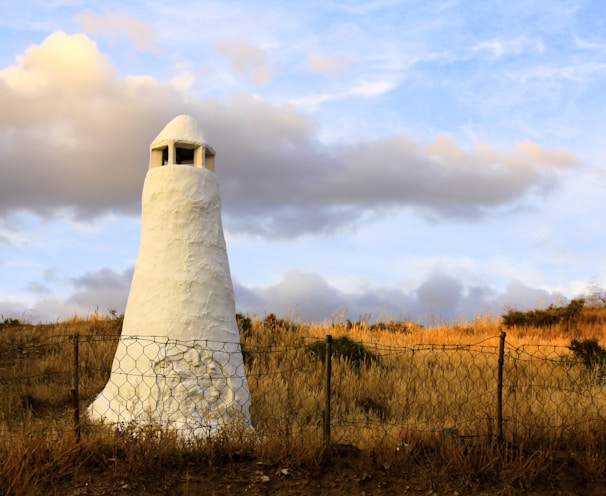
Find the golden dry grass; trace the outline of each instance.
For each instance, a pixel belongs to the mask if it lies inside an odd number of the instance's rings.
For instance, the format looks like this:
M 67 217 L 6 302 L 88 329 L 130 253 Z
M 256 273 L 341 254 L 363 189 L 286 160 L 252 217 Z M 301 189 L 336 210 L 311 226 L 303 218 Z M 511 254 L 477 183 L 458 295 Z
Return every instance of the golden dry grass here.
M 252 326 L 242 337 L 252 401 L 251 415 L 257 436 L 253 442 L 236 438 L 206 441 L 185 447 L 169 433 L 139 439 L 83 423 L 82 443 L 76 447 L 69 393 L 73 377 L 73 335 L 79 335 L 79 391 L 83 408 L 105 386 L 120 332 L 120 319 L 96 315 L 43 326 L 13 325 L 0 330 L 0 458 L 0 480 L 4 480 L 3 494 L 25 494 L 26 488 L 52 486 L 54 480 L 66 477 L 84 463 L 106 467 L 118 463 L 144 471 L 148 459 L 179 464 L 249 450 L 266 459 L 275 458 L 301 464 L 316 460 L 322 444 L 325 374 L 321 357 L 309 352 L 308 346 L 329 334 L 362 343 L 378 359 L 358 366 L 340 358 L 332 363 L 331 429 L 333 443 L 354 445 L 389 464 L 423 460 L 437 472 L 497 471 L 508 480 L 530 480 L 550 469 L 550 453 L 572 452 L 588 473 L 598 476 L 606 474 L 606 466 L 598 460 L 604 451 L 606 400 L 600 375 L 575 362 L 567 346 L 572 339 L 596 338 L 605 344 L 604 309 L 588 308 L 578 327 L 518 328 L 507 329 L 503 387 L 503 440 L 497 439 L 497 372 L 501 322 L 487 315 L 467 322 L 424 328 L 407 323 L 390 322 L 374 326 L 363 322 L 327 324 L 283 321 L 279 319 L 252 319 Z M 54 467 L 52 479 L 44 478 L 50 466 Z

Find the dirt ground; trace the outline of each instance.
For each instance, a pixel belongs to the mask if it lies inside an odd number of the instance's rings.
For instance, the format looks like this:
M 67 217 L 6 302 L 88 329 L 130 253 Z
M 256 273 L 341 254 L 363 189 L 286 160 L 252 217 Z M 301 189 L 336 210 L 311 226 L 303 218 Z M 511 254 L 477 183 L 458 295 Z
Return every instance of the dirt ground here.
M 533 487 L 513 487 L 496 480 L 467 480 L 440 475 L 431 475 L 426 470 L 414 464 L 394 469 L 358 459 L 340 459 L 312 468 L 293 468 L 285 466 L 267 464 L 258 460 L 249 460 L 215 466 L 194 466 L 184 471 L 142 476 L 127 476 L 114 473 L 78 473 L 69 481 L 64 481 L 57 494 L 73 496 L 96 495 L 133 495 L 150 496 L 173 495 L 276 495 L 280 496 L 327 495 L 345 496 L 396 495 L 456 496 L 461 495 L 490 496 L 494 495 L 563 496 L 591 496 L 606 495 L 606 480 L 591 481 L 573 474 L 562 473 L 548 481 L 544 481 Z

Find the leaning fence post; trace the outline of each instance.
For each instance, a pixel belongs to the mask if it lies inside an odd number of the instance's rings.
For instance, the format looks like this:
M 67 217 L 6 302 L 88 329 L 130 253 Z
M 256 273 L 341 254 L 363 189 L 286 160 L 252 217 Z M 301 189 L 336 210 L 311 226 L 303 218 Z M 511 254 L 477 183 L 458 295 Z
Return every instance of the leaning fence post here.
M 325 405 L 323 419 L 323 443 L 325 449 L 330 445 L 331 427 L 331 375 L 332 363 L 331 365 L 332 357 L 332 335 L 326 335 L 325 376 Z
M 73 411 L 73 419 L 77 445 L 80 441 L 80 428 L 79 395 L 78 389 L 79 379 L 79 335 L 73 335 L 73 360 L 74 364 L 72 386 L 70 393 Z
M 504 358 L 504 352 L 506 332 L 501 332 L 500 339 L 498 362 L 498 373 L 497 396 L 497 435 L 499 440 L 503 440 L 503 403 L 502 405 L 503 397 L 503 380 Z

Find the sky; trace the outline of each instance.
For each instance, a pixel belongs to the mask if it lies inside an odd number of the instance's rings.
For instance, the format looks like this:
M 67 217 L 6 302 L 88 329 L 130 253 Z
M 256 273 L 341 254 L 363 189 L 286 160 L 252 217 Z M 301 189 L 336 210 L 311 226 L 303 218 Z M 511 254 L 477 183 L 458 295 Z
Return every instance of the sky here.
M 410 320 L 425 324 L 462 321 L 564 302 L 606 288 L 606 201 L 606 7 L 602 1 L 468 0 L 281 1 L 5 0 L 0 4 L 0 316 L 36 322 L 52 322 L 79 315 L 124 311 L 140 238 L 141 191 L 149 162 L 149 144 L 172 118 L 183 113 L 195 117 L 215 151 L 224 229 L 238 312 L 261 317 L 267 314 L 313 322 L 344 320 Z

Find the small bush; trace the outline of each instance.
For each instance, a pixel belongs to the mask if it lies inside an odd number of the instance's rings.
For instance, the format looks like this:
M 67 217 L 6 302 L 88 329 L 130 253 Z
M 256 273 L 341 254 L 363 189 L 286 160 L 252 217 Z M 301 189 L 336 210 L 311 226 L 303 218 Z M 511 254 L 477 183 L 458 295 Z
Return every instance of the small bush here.
M 424 328 L 424 326 L 408 321 L 393 321 L 368 323 L 366 320 L 360 320 L 353 322 L 348 318 L 345 323 L 347 329 L 350 330 L 354 328 L 365 328 L 372 332 L 378 332 L 382 331 L 387 332 L 411 334 L 414 331 L 419 330 Z
M 118 313 L 117 309 L 111 308 L 108 311 L 111 320 L 117 323 L 120 327 L 121 330 L 123 328 L 122 327 L 125 315 L 124 313 Z
M 22 325 L 22 322 L 17 319 L 11 318 L 4 318 L 0 323 L 0 330 L 5 328 L 12 327 L 17 327 Z
M 368 415 L 372 414 L 376 415 L 379 419 L 384 420 L 387 418 L 387 409 L 384 405 L 377 401 L 369 397 L 365 397 L 356 401 L 356 406 L 362 410 Z
M 251 318 L 240 313 L 236 313 L 236 319 L 238 328 L 241 336 L 250 336 L 252 332 L 253 326 Z
M 592 368 L 597 367 L 601 369 L 606 365 L 606 349 L 605 349 L 599 345 L 597 339 L 592 338 L 590 339 L 585 339 L 581 340 L 573 339 L 568 347 L 572 351 L 574 356 L 584 364 L 588 368 Z
M 271 313 L 266 316 L 262 322 L 262 327 L 265 329 L 275 331 L 297 331 L 297 324 L 285 319 L 278 318 L 275 314 Z
M 378 357 L 366 349 L 363 344 L 354 341 L 345 336 L 343 336 L 333 340 L 332 345 L 332 356 L 347 361 L 357 369 L 362 365 L 369 365 L 379 362 Z M 326 341 L 316 341 L 307 347 L 308 352 L 320 358 L 324 363 L 326 355 Z
M 571 301 L 568 305 L 559 307 L 552 305 L 545 309 L 539 309 L 522 312 L 514 309 L 510 309 L 502 317 L 502 322 L 505 327 L 539 327 L 543 328 L 561 324 L 569 325 L 577 323 L 582 313 L 585 301 L 582 299 L 577 299 Z

